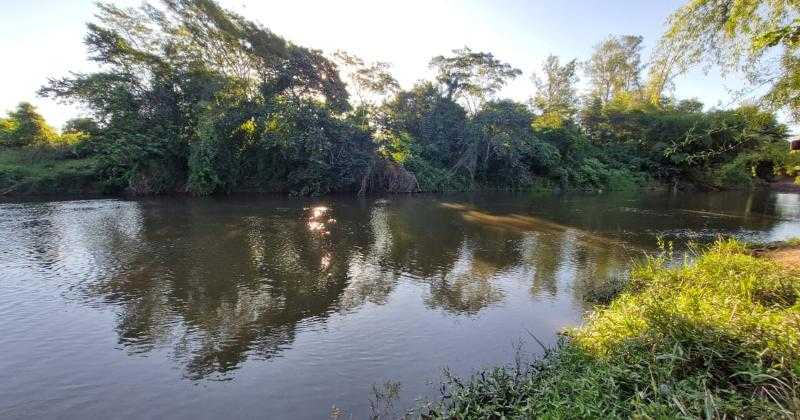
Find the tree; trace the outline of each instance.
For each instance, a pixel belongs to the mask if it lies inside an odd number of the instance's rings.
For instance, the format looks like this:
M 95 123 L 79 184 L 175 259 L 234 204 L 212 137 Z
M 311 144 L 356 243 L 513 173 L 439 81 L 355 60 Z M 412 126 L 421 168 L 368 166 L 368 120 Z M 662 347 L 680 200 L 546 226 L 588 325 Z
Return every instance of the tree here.
M 372 105 L 374 97 L 381 98 L 389 94 L 398 92 L 400 88 L 399 84 L 389 71 L 391 67 L 389 63 L 383 62 L 374 62 L 367 65 L 361 58 L 338 49 L 334 54 L 334 59 L 345 72 L 350 81 L 351 86 L 362 105 Z
M 440 167 L 450 167 L 459 153 L 463 150 L 466 139 L 466 128 L 467 116 L 463 108 L 450 98 L 441 95 L 440 91 L 431 82 L 424 82 L 416 85 L 410 90 L 400 92 L 381 107 L 381 131 L 393 134 L 391 138 L 401 138 L 405 132 L 410 138 L 410 147 L 414 148 L 414 155 Z
M 724 72 L 739 70 L 744 71 L 754 86 L 770 86 L 769 90 L 764 97 L 765 102 L 777 108 L 786 107 L 796 119 L 800 119 L 800 4 L 793 0 L 691 0 L 669 17 L 667 30 L 663 36 L 656 55 L 666 65 L 653 84 L 663 86 L 665 80 L 683 72 L 692 66 L 703 63 L 719 65 Z
M 536 89 L 530 105 L 495 98 L 499 91 L 522 72 L 488 53 L 463 48 L 430 60 L 437 78 L 401 92 L 386 63 L 371 63 L 339 50 L 329 60 L 320 51 L 295 45 L 249 19 L 224 9 L 212 0 L 164 0 L 159 4 L 130 9 L 100 3 L 97 21 L 89 24 L 85 44 L 100 70 L 49 81 L 40 94 L 83 104 L 92 118 L 71 120 L 58 137 L 28 103 L 0 121 L 0 140 L 4 144 L 38 144 L 44 140 L 63 156 L 93 156 L 92 163 L 109 191 L 125 189 L 133 193 L 188 192 L 201 195 L 241 190 L 319 194 L 335 191 L 434 191 L 471 189 L 477 187 L 526 188 L 538 183 L 621 188 L 654 179 L 705 182 L 720 170 L 728 180 L 751 177 L 746 169 L 757 166 L 761 175 L 774 165 L 785 130 L 766 115 L 749 110 L 704 112 L 702 103 L 664 98 L 662 92 L 691 54 L 691 36 L 678 43 L 661 42 L 661 48 L 672 47 L 649 62 L 650 76 L 645 90 L 641 85 L 641 36 L 621 36 L 605 38 L 584 65 L 592 88 L 582 108 L 578 106 L 576 60 L 563 62 L 551 55 L 533 79 Z M 800 25 L 784 19 L 781 24 L 759 28 L 732 26 L 731 31 L 753 31 L 753 48 L 793 48 L 800 40 Z M 790 76 L 775 83 L 772 100 L 792 103 L 800 83 Z M 800 56 L 784 55 L 783 67 L 800 69 Z M 729 0 L 740 12 L 763 13 L 745 8 L 750 0 Z M 695 7 L 706 7 L 711 1 L 694 0 Z M 769 7 L 778 8 L 780 0 L 768 0 Z M 357 102 L 354 110 L 349 103 L 350 92 Z
M 577 109 L 578 102 L 575 85 L 579 81 L 576 73 L 577 61 L 573 60 L 561 65 L 557 56 L 549 55 L 542 67 L 543 77 L 535 75 L 531 76 L 537 91 L 532 99 L 532 105 L 544 116 L 556 119 L 561 122 L 573 119 Z
M 83 117 L 79 117 L 68 120 L 64 125 L 62 131 L 64 133 L 84 133 L 90 135 L 96 135 L 100 132 L 100 128 L 97 123 L 97 122 L 90 118 Z
M 46 145 L 58 137 L 58 133 L 45 121 L 44 117 L 39 114 L 34 106 L 27 102 L 21 102 L 14 111 L 8 113 L 8 117 L 0 122 L 0 139 L 5 144 L 11 146 L 19 146 Z
M 686 99 L 678 101 L 675 107 L 678 112 L 689 113 L 699 113 L 703 111 L 704 104 L 696 99 Z
M 637 92 L 640 88 L 640 74 L 643 67 L 641 62 L 642 36 L 625 35 L 623 36 L 613 36 L 609 37 L 596 46 L 593 55 L 584 65 L 585 70 L 591 82 L 591 95 L 600 98 L 602 103 L 606 103 L 619 94 L 625 92 Z
M 101 64 L 102 71 L 53 80 L 39 91 L 43 95 L 86 105 L 102 128 L 101 142 L 95 145 L 101 157 L 99 168 L 115 189 L 126 189 L 138 193 L 156 193 L 179 189 L 204 194 L 227 190 L 251 181 L 247 172 L 252 157 L 267 153 L 278 162 L 285 163 L 276 157 L 285 150 L 275 146 L 275 136 L 266 136 L 266 130 L 287 126 L 296 129 L 278 138 L 299 142 L 291 150 L 308 150 L 309 169 L 305 172 L 280 171 L 277 165 L 266 179 L 279 172 L 284 177 L 300 177 L 306 181 L 292 183 L 284 179 L 269 186 L 304 193 L 322 193 L 339 180 L 330 177 L 328 163 L 335 160 L 341 137 L 329 134 L 330 127 L 324 126 L 331 116 L 349 110 L 348 93 L 335 65 L 318 51 L 292 44 L 263 27 L 221 7 L 211 0 L 164 0 L 161 7 L 145 4 L 139 8 L 120 8 L 111 4 L 99 4 L 98 22 L 89 24 L 85 42 L 93 60 Z M 356 141 L 346 145 L 368 154 L 373 149 L 371 144 Z M 356 174 L 343 170 L 352 186 Z M 328 169 L 315 170 L 311 162 Z M 364 160 L 353 151 L 352 159 Z M 349 166 L 355 172 L 361 163 Z M 263 163 L 256 172 L 264 174 Z M 322 182 L 317 177 L 332 178 Z
M 686 66 L 684 62 L 683 52 L 687 47 L 687 39 L 676 40 L 671 46 L 663 38 L 654 50 L 650 60 L 647 79 L 643 93 L 647 100 L 653 105 L 660 106 L 663 100 L 664 93 L 674 85 L 673 80 L 676 76 L 685 71 Z
M 531 127 L 532 113 L 524 104 L 508 100 L 488 102 L 471 120 L 470 133 L 472 137 L 459 162 L 473 176 L 484 185 L 492 185 L 504 188 L 520 188 L 530 185 L 534 176 L 548 176 L 560 163 L 560 155 L 555 147 L 536 138 Z
M 17 122 L 10 118 L 0 118 L 0 145 L 11 145 L 12 140 L 12 136 L 17 127 Z
M 208 94 L 209 90 L 223 82 L 237 86 L 247 99 L 258 96 L 285 95 L 324 100 L 328 107 L 337 112 L 346 110 L 349 106 L 346 88 L 339 77 L 336 65 L 322 55 L 320 51 L 297 46 L 239 15 L 223 9 L 211 0 L 165 0 L 163 10 L 147 4 L 138 9 L 121 9 L 111 4 L 100 3 L 99 23 L 90 23 L 85 41 L 93 60 L 110 67 L 111 71 L 51 81 L 40 93 L 66 99 L 100 95 L 87 90 L 100 84 L 110 87 L 119 87 L 121 83 L 130 93 L 140 93 L 159 81 L 173 86 L 178 80 L 192 82 L 191 77 L 201 76 L 217 80 L 205 80 L 211 85 L 204 89 L 202 84 L 193 87 L 195 91 L 181 90 L 181 94 Z
M 463 98 L 472 112 L 476 112 L 480 105 L 490 98 L 510 80 L 515 78 L 522 74 L 521 70 L 514 68 L 510 64 L 501 62 L 490 53 L 480 52 L 474 52 L 468 47 L 452 50 L 453 56 L 436 56 L 430 62 L 430 67 L 437 70 L 436 81 L 441 84 L 445 98 L 455 100 Z

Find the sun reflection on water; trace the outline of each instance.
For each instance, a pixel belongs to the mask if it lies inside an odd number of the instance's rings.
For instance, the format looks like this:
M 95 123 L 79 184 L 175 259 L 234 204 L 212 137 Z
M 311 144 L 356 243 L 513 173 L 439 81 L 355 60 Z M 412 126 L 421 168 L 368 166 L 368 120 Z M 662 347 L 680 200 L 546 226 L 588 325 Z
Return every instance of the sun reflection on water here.
M 327 213 L 331 210 L 325 206 L 314 206 L 316 207 L 307 208 L 310 212 L 307 224 L 309 231 L 318 233 L 322 235 L 329 235 L 328 225 L 335 223 L 335 219 L 327 217 Z

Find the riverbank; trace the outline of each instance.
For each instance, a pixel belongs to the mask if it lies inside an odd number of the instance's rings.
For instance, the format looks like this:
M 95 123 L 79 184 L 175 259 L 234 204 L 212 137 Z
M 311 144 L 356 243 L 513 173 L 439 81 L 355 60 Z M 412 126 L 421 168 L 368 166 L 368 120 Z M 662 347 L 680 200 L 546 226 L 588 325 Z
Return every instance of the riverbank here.
M 776 191 L 785 192 L 791 192 L 800 193 L 800 183 L 798 183 L 796 178 L 787 177 L 779 180 L 775 182 L 769 184 L 769 188 Z
M 747 246 L 732 240 L 718 242 L 701 253 L 694 262 L 667 269 L 663 259 L 655 258 L 635 267 L 625 291 L 605 307 L 591 315 L 584 326 L 567 332 L 565 340 L 540 361 L 528 367 L 500 368 L 484 372 L 465 382 L 453 380 L 446 385 L 446 397 L 427 414 L 433 418 L 496 418 L 500 417 L 583 418 L 669 418 L 692 417 L 719 418 L 796 418 L 800 413 L 800 286 L 797 266 L 786 260 L 786 254 L 796 258 L 800 249 L 795 243 L 765 253 L 769 258 L 754 256 Z
M 767 258 L 786 268 L 791 268 L 800 269 L 800 238 L 796 238 L 788 241 L 771 244 L 761 248 L 754 249 L 753 252 L 756 256 Z
M 120 186 L 115 180 L 106 179 L 98 167 L 99 157 L 78 157 L 70 151 L 47 147 L 37 148 L 0 147 L 0 197 L 11 197 L 69 195 L 73 196 L 126 195 L 182 195 L 187 193 L 185 188 L 173 191 L 166 191 L 155 193 L 139 186 Z M 454 183 L 448 186 L 446 181 L 440 180 L 442 182 L 418 184 L 416 192 L 426 193 L 480 191 L 503 191 L 498 187 Z M 588 192 L 648 189 L 649 190 L 669 188 L 654 181 L 647 183 L 632 179 L 618 180 L 612 185 L 601 188 L 588 189 L 568 188 L 572 190 Z M 538 193 L 559 192 L 564 188 L 546 177 L 537 178 L 523 189 L 509 188 L 514 191 L 528 191 Z M 241 186 L 226 193 L 261 194 L 314 195 L 312 194 L 296 194 L 279 185 L 268 188 L 252 188 Z M 329 191 L 329 193 L 346 193 L 355 195 L 359 191 Z
M 130 189 L 123 188 L 114 181 L 104 178 L 99 171 L 99 160 L 97 156 L 79 157 L 72 152 L 55 148 L 22 148 L 0 147 L 0 197 L 51 196 L 105 196 L 138 195 Z M 523 190 L 538 193 L 560 192 L 564 190 L 591 193 L 607 191 L 646 190 L 666 190 L 677 187 L 683 191 L 741 189 L 741 185 L 724 188 L 703 184 L 695 184 L 684 182 L 677 184 L 668 184 L 654 180 L 645 181 L 637 180 L 619 180 L 604 187 L 596 188 L 583 188 L 573 185 L 568 186 L 560 185 L 546 178 L 537 178 L 538 182 L 533 182 Z M 764 188 L 786 192 L 800 192 L 800 186 L 786 181 L 779 183 L 754 183 L 748 188 Z M 498 191 L 502 190 L 489 186 L 484 187 L 477 184 L 471 187 L 464 185 L 465 190 L 455 190 L 422 188 L 415 192 Z M 287 190 L 241 188 L 227 193 L 280 194 L 290 194 Z M 180 190 L 184 192 L 165 192 L 166 195 L 186 194 L 186 190 Z M 157 195 L 151 193 L 142 195 Z
M 14 148 L 0 148 L 0 197 L 9 196 L 68 194 L 83 195 L 96 195 L 101 192 L 100 184 L 97 180 L 95 158 L 65 158 L 53 156 L 57 151 Z

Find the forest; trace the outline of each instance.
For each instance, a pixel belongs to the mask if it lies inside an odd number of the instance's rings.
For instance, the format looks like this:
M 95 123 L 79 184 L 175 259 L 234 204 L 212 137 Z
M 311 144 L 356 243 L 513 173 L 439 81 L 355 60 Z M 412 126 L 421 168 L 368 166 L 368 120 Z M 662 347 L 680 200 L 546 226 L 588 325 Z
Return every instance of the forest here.
M 164 0 L 162 4 L 126 9 L 100 2 L 96 22 L 87 24 L 86 45 L 99 70 L 49 80 L 38 92 L 41 96 L 80 106 L 89 116 L 70 120 L 60 131 L 51 127 L 30 103 L 24 102 L 0 120 L 0 194 L 82 192 L 144 194 L 183 193 L 202 195 L 238 192 L 277 192 L 301 195 L 460 191 L 483 189 L 522 190 L 619 190 L 656 187 L 717 189 L 758 187 L 779 177 L 797 176 L 800 158 L 789 152 L 787 127 L 776 119 L 776 111 L 800 114 L 797 49 L 800 30 L 797 20 L 785 22 L 794 9 L 781 1 L 768 2 L 770 13 L 763 14 L 755 1 L 736 2 L 732 9 L 711 1 L 693 1 L 670 17 L 667 30 L 649 57 L 643 57 L 643 38 L 635 35 L 610 36 L 598 43 L 586 60 L 551 55 L 530 77 L 530 101 L 519 102 L 497 96 L 504 86 L 524 72 L 490 53 L 463 47 L 429 60 L 434 78 L 402 90 L 386 62 L 367 62 L 342 50 L 330 53 L 296 45 L 246 17 L 224 9 L 212 0 Z M 671 93 L 675 79 L 690 68 L 710 62 L 730 70 L 743 69 L 754 84 L 770 83 L 765 97 L 733 109 L 708 109 L 695 99 L 677 99 Z M 769 74 L 757 63 L 779 51 L 783 54 Z M 579 77 L 588 82 L 589 89 L 578 89 Z

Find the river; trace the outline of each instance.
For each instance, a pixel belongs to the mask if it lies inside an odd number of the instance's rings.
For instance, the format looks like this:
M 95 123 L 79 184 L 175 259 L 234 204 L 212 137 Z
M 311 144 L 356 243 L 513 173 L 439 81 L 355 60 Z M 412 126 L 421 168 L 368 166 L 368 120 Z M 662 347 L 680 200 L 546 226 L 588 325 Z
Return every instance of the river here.
M 308 200 L 266 196 L 251 197 L 65 200 L 0 202 L 0 418 L 327 418 L 334 410 L 359 419 L 369 415 L 373 384 L 399 384 L 396 407 L 414 407 L 417 398 L 436 400 L 443 367 L 464 376 L 482 367 L 512 363 L 515 357 L 538 357 L 541 349 L 531 335 L 552 346 L 559 330 L 579 324 L 592 305 L 585 300 L 608 279 L 624 276 L 632 261 L 655 251 L 659 236 L 683 251 L 689 242 L 707 243 L 719 235 L 731 235 L 749 241 L 774 241 L 800 235 L 800 194 L 766 192 L 685 193 L 639 192 L 623 194 L 542 196 L 522 194 L 415 195 L 377 198 L 329 197 Z

